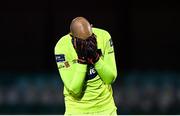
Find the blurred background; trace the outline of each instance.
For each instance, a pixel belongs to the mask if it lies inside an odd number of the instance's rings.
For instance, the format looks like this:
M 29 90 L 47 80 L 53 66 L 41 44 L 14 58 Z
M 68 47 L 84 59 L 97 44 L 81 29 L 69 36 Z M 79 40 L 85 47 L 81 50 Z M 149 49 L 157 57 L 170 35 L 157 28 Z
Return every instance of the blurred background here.
M 64 114 L 63 86 L 62 82 L 58 73 L 54 56 L 54 49 L 55 45 L 60 38 L 69 32 L 69 27 L 71 20 L 77 16 L 84 16 L 96 27 L 102 28 L 110 32 L 114 43 L 118 73 L 117 81 L 113 84 L 114 96 L 118 110 L 118 114 L 180 114 L 179 108 L 180 104 L 180 56 L 179 52 L 180 48 L 180 5 L 176 0 L 165 1 L 150 0 L 152 1 L 141 0 L 103 1 L 99 0 L 83 1 L 41 0 L 19 0 L 13 1 L 7 0 L 0 3 L 0 61 L 0 114 Z

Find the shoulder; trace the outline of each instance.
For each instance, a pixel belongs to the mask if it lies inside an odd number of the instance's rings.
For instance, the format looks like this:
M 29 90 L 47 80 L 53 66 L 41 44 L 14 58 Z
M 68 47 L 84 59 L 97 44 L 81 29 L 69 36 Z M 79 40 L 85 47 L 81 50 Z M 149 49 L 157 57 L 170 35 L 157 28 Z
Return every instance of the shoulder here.
M 110 33 L 107 31 L 103 29 L 97 28 L 91 28 L 93 29 L 93 33 L 97 36 L 97 41 L 100 43 L 104 43 L 104 47 L 109 40 L 110 42 L 111 37 Z
M 97 28 L 92 28 L 93 32 L 98 35 L 100 35 L 106 37 L 110 37 L 111 36 L 109 32 L 103 29 Z
M 103 29 L 97 28 L 92 28 L 93 32 L 97 37 L 97 38 L 101 38 L 101 41 L 103 38 L 103 41 L 107 41 L 112 38 L 111 37 L 111 36 L 109 32 Z
M 59 40 L 56 44 L 54 50 L 55 53 L 61 52 L 65 52 L 63 51 L 67 49 L 65 49 L 67 46 L 69 38 L 70 40 L 70 35 L 68 34 L 66 35 L 65 35 L 59 39 Z

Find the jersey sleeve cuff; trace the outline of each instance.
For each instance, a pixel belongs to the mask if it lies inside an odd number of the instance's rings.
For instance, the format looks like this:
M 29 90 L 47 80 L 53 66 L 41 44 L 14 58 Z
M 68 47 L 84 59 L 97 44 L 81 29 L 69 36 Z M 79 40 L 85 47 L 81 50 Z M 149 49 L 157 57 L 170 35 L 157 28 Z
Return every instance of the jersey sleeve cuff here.
M 95 64 L 95 69 L 101 69 L 103 67 L 104 63 L 104 61 L 100 58 Z

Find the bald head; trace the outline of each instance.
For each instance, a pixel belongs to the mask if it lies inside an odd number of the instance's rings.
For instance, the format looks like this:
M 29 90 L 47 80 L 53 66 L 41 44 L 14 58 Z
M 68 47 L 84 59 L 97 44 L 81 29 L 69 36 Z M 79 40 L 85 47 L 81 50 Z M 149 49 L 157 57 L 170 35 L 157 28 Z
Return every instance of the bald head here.
M 90 24 L 87 19 L 86 19 L 83 17 L 76 17 L 76 18 L 72 20 L 70 27 L 70 30 L 73 36 L 83 39 L 85 39 L 92 35 L 92 29 Z

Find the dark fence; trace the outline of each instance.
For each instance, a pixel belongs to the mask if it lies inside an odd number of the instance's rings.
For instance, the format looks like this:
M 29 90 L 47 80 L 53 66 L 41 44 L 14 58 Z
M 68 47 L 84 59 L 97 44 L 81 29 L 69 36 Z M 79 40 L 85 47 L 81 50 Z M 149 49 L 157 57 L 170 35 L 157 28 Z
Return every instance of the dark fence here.
M 113 84 L 114 96 L 118 110 L 118 114 L 180 114 L 179 108 L 180 104 L 180 87 L 179 83 L 180 81 L 180 77 L 179 79 L 180 74 L 175 72 L 166 72 L 144 71 L 145 72 L 137 71 L 131 71 L 121 77 L 119 76 L 117 77 L 117 81 Z M 1 77 L 5 77 L 0 80 L 0 114 L 63 114 L 65 109 L 64 105 L 63 90 L 63 85 L 58 74 L 2 74 L 1 72 Z M 123 82 L 119 82 L 119 78 L 121 78 Z

